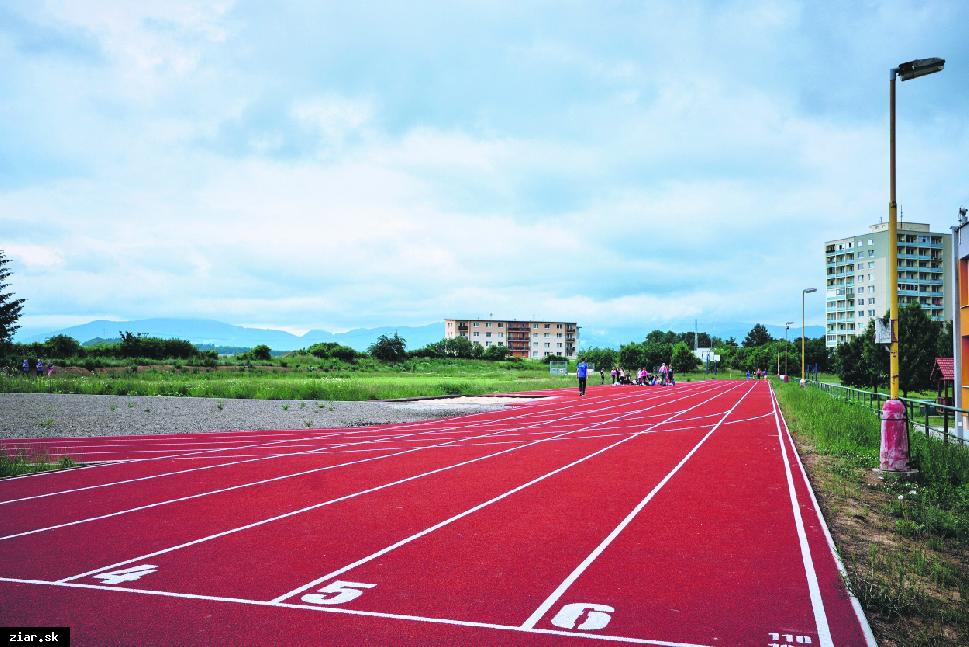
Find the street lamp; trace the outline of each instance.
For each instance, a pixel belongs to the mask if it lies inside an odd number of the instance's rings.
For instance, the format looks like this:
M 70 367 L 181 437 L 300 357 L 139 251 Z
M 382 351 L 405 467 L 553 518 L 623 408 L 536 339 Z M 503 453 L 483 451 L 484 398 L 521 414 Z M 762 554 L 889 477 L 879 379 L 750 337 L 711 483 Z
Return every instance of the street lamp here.
M 789 354 L 789 346 L 788 333 L 790 326 L 796 322 L 791 321 L 785 322 L 785 375 L 789 374 L 788 364 Z
M 905 62 L 890 70 L 890 193 L 888 230 L 889 246 L 888 264 L 889 268 L 888 285 L 890 305 L 890 399 L 884 402 L 881 433 L 880 468 L 887 471 L 909 471 L 909 452 L 904 406 L 899 399 L 899 339 L 898 316 L 897 235 L 895 112 L 896 97 L 895 84 L 896 76 L 905 81 L 941 71 L 945 62 L 942 58 L 928 58 Z
M 818 292 L 816 288 L 806 288 L 802 290 L 802 341 L 801 374 L 802 374 L 800 383 L 803 387 L 806 383 L 805 374 L 805 295 L 808 293 Z

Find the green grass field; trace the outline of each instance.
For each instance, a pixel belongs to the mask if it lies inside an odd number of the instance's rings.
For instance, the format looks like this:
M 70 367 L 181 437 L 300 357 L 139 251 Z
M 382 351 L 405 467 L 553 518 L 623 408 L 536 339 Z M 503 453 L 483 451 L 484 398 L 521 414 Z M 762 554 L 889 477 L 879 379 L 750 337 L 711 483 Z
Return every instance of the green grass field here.
M 565 376 L 551 376 L 547 364 L 532 360 L 495 362 L 476 360 L 411 359 L 399 364 L 388 364 L 367 360 L 351 364 L 330 360 L 290 356 L 250 367 L 234 366 L 227 370 L 171 365 L 113 367 L 79 375 L 63 369 L 50 377 L 0 376 L 0 393 L 39 392 L 104 395 L 128 395 L 206 397 L 230 399 L 305 400 L 382 400 L 425 396 L 470 395 L 525 391 L 576 386 L 574 362 L 570 367 L 573 374 Z M 700 372 L 678 375 L 678 380 L 683 382 L 715 377 Z M 740 376 L 738 372 L 722 372 L 716 377 L 722 379 Z M 589 385 L 597 385 L 601 382 L 597 372 L 589 377 Z

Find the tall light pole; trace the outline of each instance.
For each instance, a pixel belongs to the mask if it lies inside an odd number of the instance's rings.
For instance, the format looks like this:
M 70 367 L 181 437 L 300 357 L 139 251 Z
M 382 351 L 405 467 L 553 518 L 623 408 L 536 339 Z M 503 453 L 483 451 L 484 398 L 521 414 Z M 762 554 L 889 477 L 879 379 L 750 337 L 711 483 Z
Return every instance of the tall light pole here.
M 785 322 L 785 375 L 789 374 L 788 364 L 789 354 L 789 346 L 788 333 L 790 326 L 796 322 L 791 321 Z
M 801 379 L 800 383 L 803 387 L 806 383 L 805 374 L 805 297 L 807 293 L 812 293 L 818 290 L 815 288 L 806 288 L 802 290 L 802 338 L 801 369 Z
M 897 75 L 903 82 L 943 70 L 945 61 L 939 57 L 906 62 L 890 70 L 890 191 L 888 232 L 889 244 L 888 262 L 889 266 L 888 287 L 890 303 L 890 399 L 886 401 L 883 408 L 881 436 L 880 463 L 881 469 L 887 471 L 909 471 L 909 452 L 904 406 L 899 399 L 899 339 L 898 316 L 896 169 L 895 105 L 896 101 L 895 80 Z

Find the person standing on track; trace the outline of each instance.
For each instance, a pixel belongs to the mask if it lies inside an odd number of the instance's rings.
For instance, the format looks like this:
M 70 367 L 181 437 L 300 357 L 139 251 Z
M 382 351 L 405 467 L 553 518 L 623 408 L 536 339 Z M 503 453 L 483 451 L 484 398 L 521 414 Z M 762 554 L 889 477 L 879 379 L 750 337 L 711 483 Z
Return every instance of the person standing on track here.
M 586 391 L 588 366 L 584 358 L 580 357 L 577 367 L 577 374 L 579 390 L 579 395 L 584 396 Z
M 600 367 L 599 371 L 600 375 L 600 381 L 601 385 L 604 385 L 605 373 L 604 368 Z

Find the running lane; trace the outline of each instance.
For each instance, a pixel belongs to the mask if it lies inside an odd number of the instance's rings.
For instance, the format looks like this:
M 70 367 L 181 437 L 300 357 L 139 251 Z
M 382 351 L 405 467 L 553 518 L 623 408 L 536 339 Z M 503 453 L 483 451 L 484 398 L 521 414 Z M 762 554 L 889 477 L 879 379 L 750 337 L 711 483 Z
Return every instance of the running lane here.
M 718 427 L 663 488 L 638 506 L 593 549 L 523 622 L 523 627 L 553 628 L 588 622 L 611 634 L 694 644 L 794 644 L 833 645 L 829 626 L 837 616 L 839 645 L 864 645 L 866 639 L 841 583 L 829 577 L 825 581 L 830 605 L 840 597 L 841 608 L 833 615 L 822 605 L 815 563 L 834 564 L 828 547 L 818 542 L 813 552 L 803 537 L 803 516 L 810 515 L 817 526 L 819 522 L 809 500 L 803 505 L 791 499 L 795 493 L 790 471 L 790 451 L 773 416 L 774 402 L 767 382 L 760 382 L 734 415 L 744 423 Z M 788 641 L 775 636 L 794 636 Z

